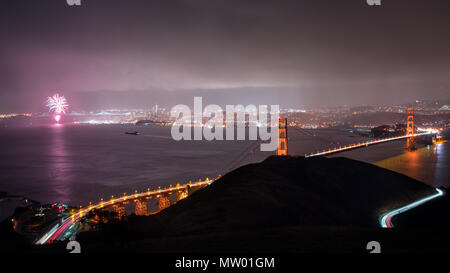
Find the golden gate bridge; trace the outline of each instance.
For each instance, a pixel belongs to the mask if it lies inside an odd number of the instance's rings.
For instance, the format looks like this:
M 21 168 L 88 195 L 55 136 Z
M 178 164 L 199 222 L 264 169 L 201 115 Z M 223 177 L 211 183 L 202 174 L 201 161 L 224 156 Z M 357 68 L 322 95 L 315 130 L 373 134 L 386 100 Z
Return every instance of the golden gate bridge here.
M 116 197 L 112 196 L 111 199 L 106 201 L 102 199 L 98 202 L 93 204 L 91 203 L 86 208 L 80 207 L 80 209 L 68 216 L 63 218 L 35 242 L 35 244 L 44 244 L 53 242 L 65 238 L 65 234 L 70 231 L 76 223 L 82 220 L 84 216 L 88 215 L 90 211 L 99 210 L 110 209 L 115 212 L 119 219 L 126 215 L 126 204 L 135 203 L 135 215 L 149 215 L 147 203 L 149 199 L 158 199 L 158 212 L 168 207 L 173 203 L 170 200 L 172 195 L 176 196 L 176 202 L 188 197 L 193 191 L 207 186 L 220 178 L 220 174 L 217 178 L 201 180 L 194 182 L 190 182 L 182 185 L 170 186 L 166 188 L 159 188 L 155 190 L 149 190 L 142 192 L 135 192 L 131 194 L 125 194 L 120 197 Z M 365 147 L 372 145 L 403 139 L 407 140 L 406 148 L 410 150 L 414 149 L 414 138 L 420 136 L 431 134 L 430 132 L 426 132 L 416 133 L 414 127 L 414 111 L 408 108 L 407 115 L 407 127 L 405 135 L 361 142 L 333 148 L 309 154 L 305 154 L 305 157 L 325 156 L 332 154 Z M 279 119 L 277 156 L 288 156 L 288 141 L 287 130 L 288 126 L 287 119 Z M 229 170 L 236 166 L 245 159 L 248 154 L 247 149 L 237 157 L 237 161 L 233 162 L 228 169 Z M 252 145 L 248 148 L 253 150 L 258 143 Z

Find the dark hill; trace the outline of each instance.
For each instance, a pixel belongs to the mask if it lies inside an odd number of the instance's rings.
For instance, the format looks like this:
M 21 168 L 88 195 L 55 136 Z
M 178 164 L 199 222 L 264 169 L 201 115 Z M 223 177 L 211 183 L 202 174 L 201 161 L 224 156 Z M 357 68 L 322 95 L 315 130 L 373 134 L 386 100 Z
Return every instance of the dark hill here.
M 244 166 L 228 174 L 209 186 L 196 192 L 186 199 L 179 202 L 156 215 L 145 217 L 131 217 L 127 224 L 127 230 L 158 235 L 196 234 L 215 231 L 225 232 L 243 229 L 268 228 L 286 226 L 301 226 L 305 227 L 322 226 L 343 226 L 378 227 L 380 213 L 434 193 L 434 189 L 406 176 L 372 165 L 344 158 L 334 158 L 270 157 L 263 162 Z

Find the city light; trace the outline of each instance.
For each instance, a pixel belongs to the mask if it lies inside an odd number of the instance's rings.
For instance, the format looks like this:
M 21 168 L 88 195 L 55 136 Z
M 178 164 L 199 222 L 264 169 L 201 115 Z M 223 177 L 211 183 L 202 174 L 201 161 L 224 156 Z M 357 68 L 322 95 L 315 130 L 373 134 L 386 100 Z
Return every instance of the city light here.
M 418 131 L 429 132 L 427 133 L 435 134 L 439 134 L 440 131 L 438 129 L 432 128 L 417 128 Z

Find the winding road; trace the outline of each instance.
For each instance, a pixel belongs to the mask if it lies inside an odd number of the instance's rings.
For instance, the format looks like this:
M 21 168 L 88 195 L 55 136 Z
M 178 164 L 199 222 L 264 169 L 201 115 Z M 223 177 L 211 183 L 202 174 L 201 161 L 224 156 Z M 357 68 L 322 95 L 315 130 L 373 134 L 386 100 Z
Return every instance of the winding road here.
M 385 214 L 381 217 L 380 222 L 381 227 L 386 228 L 390 228 L 394 227 L 392 223 L 392 218 L 397 215 L 414 208 L 427 202 L 431 200 L 439 197 L 444 195 L 444 191 L 437 188 L 434 189 L 438 192 L 432 195 L 421 199 L 409 204 L 402 207 L 389 212 Z

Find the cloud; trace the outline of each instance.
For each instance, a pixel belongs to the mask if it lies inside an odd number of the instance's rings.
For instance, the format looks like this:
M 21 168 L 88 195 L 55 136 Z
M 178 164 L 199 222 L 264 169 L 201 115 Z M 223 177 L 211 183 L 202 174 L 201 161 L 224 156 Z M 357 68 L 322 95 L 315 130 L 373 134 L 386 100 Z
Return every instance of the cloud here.
M 0 12 L 0 33 L 2 40 L 0 47 L 0 93 L 21 93 L 39 97 L 56 89 L 74 93 L 92 91 L 170 90 L 215 89 L 238 87 L 295 87 L 314 103 L 324 102 L 331 95 L 337 97 L 336 101 L 363 102 L 371 103 L 375 97 L 382 102 L 393 101 L 388 96 L 394 92 L 399 101 L 407 95 L 429 97 L 440 95 L 443 88 L 449 88 L 448 80 L 450 55 L 449 51 L 450 41 L 445 28 L 450 22 L 444 1 L 436 1 L 431 5 L 425 1 L 393 1 L 376 8 L 367 6 L 364 1 L 330 1 L 200 0 L 148 1 L 132 0 L 84 1 L 81 7 L 68 7 L 63 0 L 44 1 L 8 0 Z M 377 98 L 385 93 L 386 99 Z

